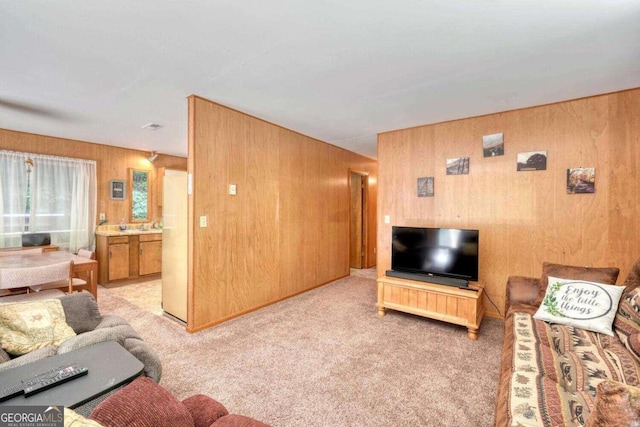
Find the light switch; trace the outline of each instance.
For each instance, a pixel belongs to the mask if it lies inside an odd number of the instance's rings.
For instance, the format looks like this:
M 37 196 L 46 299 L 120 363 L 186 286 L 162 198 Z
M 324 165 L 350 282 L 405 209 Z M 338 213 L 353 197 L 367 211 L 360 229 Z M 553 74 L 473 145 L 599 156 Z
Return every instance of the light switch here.
M 390 217 L 389 215 L 385 215 L 384 218 L 384 222 L 385 224 L 389 224 L 390 222 Z
M 200 216 L 200 227 L 202 228 L 207 227 L 207 216 Z
M 229 187 L 229 195 L 236 195 L 237 193 L 237 188 L 235 184 L 230 184 Z

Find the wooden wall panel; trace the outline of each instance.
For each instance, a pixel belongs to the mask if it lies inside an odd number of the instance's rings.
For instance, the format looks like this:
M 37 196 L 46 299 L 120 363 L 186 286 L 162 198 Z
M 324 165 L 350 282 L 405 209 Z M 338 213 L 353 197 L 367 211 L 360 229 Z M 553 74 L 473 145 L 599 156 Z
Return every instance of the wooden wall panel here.
M 619 282 L 623 281 L 632 264 L 640 255 L 638 240 L 640 236 L 640 184 L 637 170 L 640 165 L 640 89 L 621 92 L 526 109 L 383 133 L 378 135 L 378 276 L 390 267 L 390 238 L 392 225 L 476 228 L 480 229 L 480 281 L 484 283 L 487 293 L 503 313 L 506 281 L 509 275 L 540 276 L 542 262 L 547 261 L 586 266 L 615 266 L 621 269 Z M 566 194 L 566 169 L 576 167 L 596 167 L 596 194 Z M 516 172 L 516 153 L 547 150 L 547 171 Z M 505 156 L 483 158 L 482 135 L 504 132 Z M 447 176 L 445 172 L 446 158 L 470 157 L 470 175 Z M 435 197 L 417 198 L 416 179 L 423 176 L 435 176 Z M 486 300 L 485 305 L 490 314 L 497 315 L 495 308 Z M 383 224 L 384 215 L 390 215 L 392 224 Z
M 150 170 L 150 183 L 152 210 L 152 221 L 160 221 L 162 214 L 161 208 L 156 205 L 156 173 L 158 167 L 186 170 L 187 166 L 187 158 L 178 157 L 160 154 L 153 165 L 147 159 L 151 152 L 146 151 L 134 150 L 88 142 L 66 139 L 0 129 L 0 149 L 91 160 L 96 160 L 97 170 L 98 202 L 97 213 L 105 212 L 108 224 L 118 224 L 123 217 L 128 219 L 127 211 L 128 201 L 115 201 L 109 199 L 109 184 L 112 179 L 127 180 L 129 168 Z
M 190 129 L 188 171 L 193 174 L 193 193 L 190 199 L 190 215 L 192 223 L 189 245 L 193 270 L 189 282 L 189 292 L 187 330 L 196 331 L 236 316 L 324 284 L 349 274 L 349 169 L 368 172 L 370 185 L 375 189 L 377 162 L 192 95 L 189 99 Z M 237 184 L 237 196 L 228 195 L 228 184 Z M 208 227 L 199 227 L 199 216 L 208 216 Z M 375 213 L 375 203 L 368 207 Z M 375 220 L 370 226 L 375 232 Z

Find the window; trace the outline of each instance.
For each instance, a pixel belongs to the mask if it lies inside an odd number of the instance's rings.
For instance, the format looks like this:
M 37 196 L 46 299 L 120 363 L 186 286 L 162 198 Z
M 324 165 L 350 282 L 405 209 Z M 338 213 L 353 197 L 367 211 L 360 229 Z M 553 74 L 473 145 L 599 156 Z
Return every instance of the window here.
M 21 246 L 21 234 L 31 232 L 50 232 L 52 244 L 73 252 L 81 248 L 91 248 L 93 244 L 96 206 L 96 162 L 92 161 L 7 151 L 0 151 L 0 247 L 12 247 Z

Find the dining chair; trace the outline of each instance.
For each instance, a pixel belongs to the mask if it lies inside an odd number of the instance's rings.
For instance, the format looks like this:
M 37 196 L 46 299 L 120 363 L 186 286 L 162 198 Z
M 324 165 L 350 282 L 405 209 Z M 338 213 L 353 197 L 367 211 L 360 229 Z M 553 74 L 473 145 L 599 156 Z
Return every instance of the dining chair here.
M 95 259 L 95 252 L 85 249 L 79 249 L 77 255 L 80 257 L 91 259 Z
M 84 288 L 90 292 L 90 287 L 89 283 L 91 280 L 91 271 L 85 271 L 75 275 L 77 276 L 74 277 L 84 280 L 86 285 Z M 95 260 L 96 256 L 95 252 L 85 249 L 79 249 L 77 255 L 79 257 Z M 83 286 L 82 284 L 77 286 Z
M 29 286 L 29 292 L 37 292 L 49 289 L 61 289 L 71 294 L 76 288 L 87 285 L 87 281 L 79 278 L 73 277 L 73 271 L 74 261 L 66 261 L 59 263 L 38 267 L 31 270 L 35 275 L 39 273 L 37 270 L 41 269 L 41 273 L 44 279 L 41 284 L 33 285 Z

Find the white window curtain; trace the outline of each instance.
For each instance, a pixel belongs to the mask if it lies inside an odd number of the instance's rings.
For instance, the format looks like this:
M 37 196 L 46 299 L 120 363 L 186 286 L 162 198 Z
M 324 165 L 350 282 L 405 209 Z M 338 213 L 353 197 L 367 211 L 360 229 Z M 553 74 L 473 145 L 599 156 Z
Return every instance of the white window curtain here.
M 21 235 L 24 231 L 25 221 L 25 214 L 27 207 L 27 169 L 26 158 L 20 153 L 4 151 L 0 151 L 0 247 L 12 247 L 21 246 Z
M 0 203 L 0 217 L 7 218 L 8 207 L 13 215 L 22 212 L 23 232 L 51 232 L 52 244 L 75 253 L 78 249 L 85 248 L 93 249 L 94 231 L 96 220 L 97 191 L 96 170 L 96 162 L 92 161 L 24 153 L 0 151 L 0 162 L 12 163 L 14 174 L 10 176 L 4 172 L 4 166 L 0 171 L 0 181 L 3 193 L 3 203 Z M 27 185 L 30 190 L 30 204 L 27 217 L 26 203 L 20 202 L 6 204 L 7 198 L 27 199 Z M 13 185 L 19 174 L 25 175 L 23 187 Z M 27 158 L 33 161 L 31 172 L 27 172 Z M 20 243 L 15 245 L 15 240 L 10 238 L 11 246 L 21 246 L 21 237 Z

